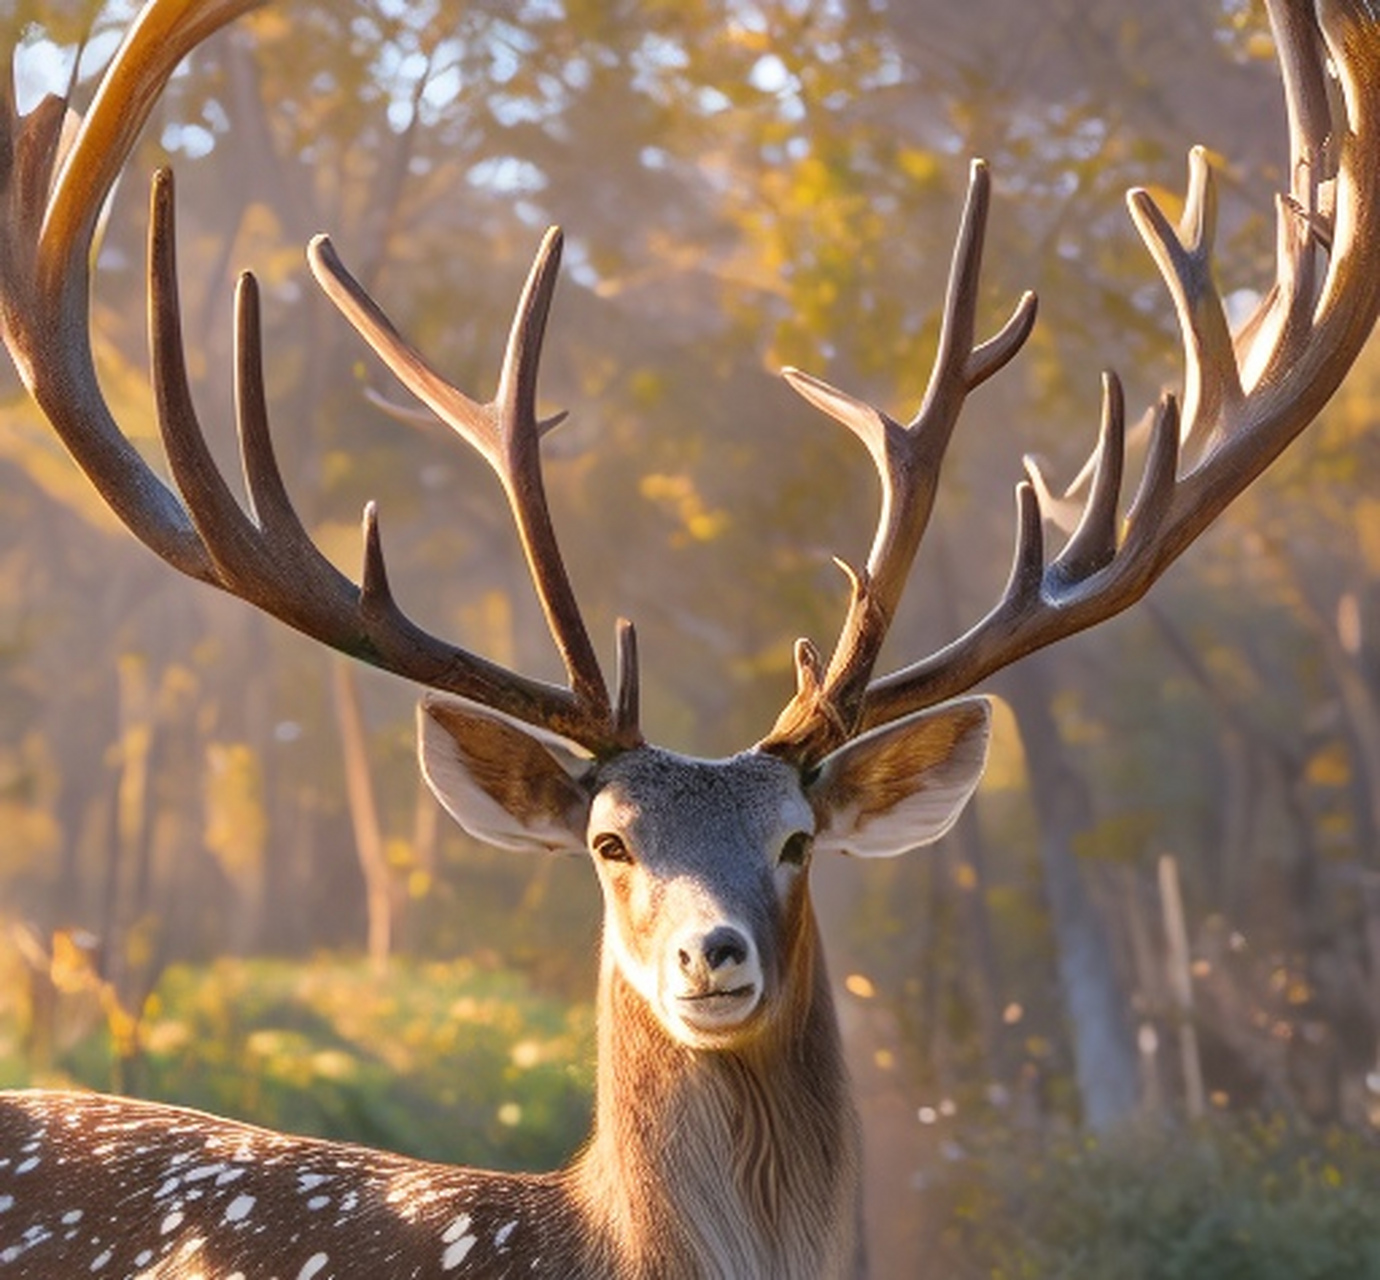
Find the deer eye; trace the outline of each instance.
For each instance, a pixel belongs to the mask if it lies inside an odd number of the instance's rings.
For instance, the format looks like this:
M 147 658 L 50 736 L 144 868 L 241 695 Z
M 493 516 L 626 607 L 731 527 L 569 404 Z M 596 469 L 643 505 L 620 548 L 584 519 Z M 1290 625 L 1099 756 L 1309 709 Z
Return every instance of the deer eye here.
M 804 866 L 809 859 L 813 838 L 809 832 L 798 831 L 786 838 L 779 855 L 779 863 L 797 867 Z
M 614 833 L 605 833 L 596 836 L 592 842 L 593 851 L 602 859 L 609 862 L 632 863 L 632 856 L 621 838 Z

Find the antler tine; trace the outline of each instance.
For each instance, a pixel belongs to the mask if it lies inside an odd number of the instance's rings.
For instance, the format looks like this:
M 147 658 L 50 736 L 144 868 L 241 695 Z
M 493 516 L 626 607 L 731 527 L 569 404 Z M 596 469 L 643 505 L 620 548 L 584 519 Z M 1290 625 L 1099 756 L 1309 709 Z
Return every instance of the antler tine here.
M 211 456 L 192 401 L 181 331 L 180 297 L 177 284 L 173 178 L 168 169 L 157 173 L 151 187 L 148 259 L 148 299 L 153 388 L 158 424 L 170 470 L 203 546 L 211 558 L 217 586 L 236 583 L 255 553 L 258 531 L 240 508 Z M 258 352 L 241 362 L 239 382 L 242 386 L 251 370 L 258 375 Z M 257 337 L 257 317 L 250 323 Z
M 1325 207 L 1324 170 L 1332 122 L 1324 60 L 1318 53 L 1319 36 L 1311 13 L 1276 4 L 1271 9 L 1288 114 L 1290 191 L 1278 198 L 1276 283 L 1266 292 L 1253 316 L 1238 331 L 1236 347 L 1245 387 L 1256 386 L 1271 360 L 1288 359 L 1308 337 L 1316 291 L 1317 247 L 1331 248 L 1331 210 Z
M 236 294 L 236 405 L 243 466 L 253 519 L 239 506 L 207 448 L 187 384 L 182 348 L 176 275 L 172 177 L 165 171 L 155 179 L 150 223 L 150 303 L 155 393 L 166 456 L 192 521 L 214 566 L 214 583 L 336 649 L 423 684 L 457 694 L 523 720 L 548 727 L 598 752 L 616 749 L 636 733 L 636 722 L 616 722 L 611 712 L 592 708 L 572 691 L 529 680 L 427 634 L 399 609 L 389 587 L 374 504 L 367 505 L 363 522 L 363 565 L 359 587 L 330 563 L 311 540 L 287 495 L 272 447 L 264 393 L 257 283 L 251 275 L 242 276 Z
M 1269 7 L 1284 70 L 1293 162 L 1293 192 L 1279 201 L 1278 277 L 1256 312 L 1233 337 L 1210 273 L 1214 191 L 1203 151 L 1192 152 L 1185 216 L 1176 230 L 1145 192 L 1129 193 L 1131 214 L 1168 286 L 1179 318 L 1185 353 L 1185 406 L 1181 420 L 1175 396 L 1165 395 L 1156 410 L 1143 477 L 1120 535 L 1115 532 L 1115 494 L 1125 449 L 1119 390 L 1110 380 L 1104 393 L 1104 429 L 1083 521 L 1055 562 L 1044 566 L 1038 526 L 1044 517 L 1030 483 L 1018 487 L 1018 547 L 1010 580 L 998 605 L 966 634 L 941 651 L 869 685 L 860 727 L 878 725 L 962 692 L 1021 656 L 1114 615 L 1139 599 L 1160 575 L 1314 418 L 1345 375 L 1380 315 L 1380 152 L 1362 145 L 1380 116 L 1380 17 L 1368 0 L 1320 0 L 1316 8 L 1289 0 L 1270 0 Z M 1329 59 L 1341 81 L 1341 112 L 1335 115 L 1322 81 Z M 1198 459 L 1180 475 L 1181 441 L 1198 446 Z M 1335 192 L 1335 221 L 1324 207 L 1327 191 Z M 1320 256 L 1326 249 L 1328 264 L 1320 282 Z
M 1124 462 L 1119 411 L 1104 403 L 1104 429 L 1090 494 L 1076 532 L 1053 562 L 1045 564 L 1043 529 L 1046 517 L 1034 484 L 1028 478 L 1017 485 L 1017 546 L 1007 584 L 997 605 L 967 633 L 927 658 L 876 680 L 868 688 L 861 728 L 870 728 L 953 697 L 1029 653 L 1086 628 L 1118 611 L 1109 602 L 1125 595 L 1125 605 L 1144 593 L 1160 570 L 1147 550 L 1164 531 L 1179 451 L 1179 414 L 1174 396 L 1166 395 L 1158 404 L 1152 426 L 1149 459 L 1124 527 L 1130 531 L 1109 559 L 1107 555 L 1113 500 Z M 1103 387 L 1106 401 L 1116 396 L 1118 384 L 1110 376 Z
M 335 589 L 326 593 L 350 599 L 351 584 L 320 555 L 298 516 L 285 487 L 273 447 L 265 395 L 258 284 L 252 273 L 241 274 L 235 297 L 235 415 L 250 515 L 265 544 L 291 549 L 298 566 L 294 584 L 313 578 Z M 371 500 L 365 507 L 362 522 L 363 555 L 357 607 L 360 617 L 376 628 L 387 624 L 409 626 L 395 602 L 389 586 L 378 525 L 376 505 Z M 285 559 L 280 549 L 276 558 Z
M 1243 393 L 1225 309 L 1211 274 L 1217 202 L 1214 178 L 1203 147 L 1194 147 L 1190 153 L 1188 186 L 1183 215 L 1178 228 L 1173 228 L 1148 192 L 1134 188 L 1126 197 L 1133 221 L 1154 258 L 1174 302 L 1185 351 L 1185 379 L 1182 426 L 1190 436 L 1196 428 L 1224 424 L 1236 417 Z
M 875 536 L 865 569 L 858 570 L 838 560 L 850 580 L 851 598 L 839 639 L 826 669 L 814 645 L 802 640 L 796 647 L 797 690 L 760 748 L 802 762 L 815 760 L 857 731 L 866 688 L 933 508 L 943 458 L 967 395 L 1016 356 L 1033 327 L 1037 307 L 1034 293 L 1025 293 L 1000 331 L 985 343 L 974 344 L 977 298 L 991 183 L 986 163 L 975 160 L 970 169 L 969 186 L 951 266 L 936 355 L 921 406 L 909 424 L 903 427 L 882 411 L 798 370 L 787 368 L 783 376 L 800 395 L 853 431 L 868 449 L 882 485 L 882 503 Z
M 72 279 L 77 253 L 88 247 L 101 208 L 173 70 L 190 51 L 232 20 L 262 5 L 267 0 L 182 0 L 178 3 L 145 6 L 137 16 L 102 79 L 90 109 L 69 150 L 63 155 L 46 208 L 37 253 L 41 279 Z
M 1051 566 L 1053 575 L 1069 580 L 1084 578 L 1109 564 L 1116 554 L 1118 538 L 1118 505 L 1124 468 L 1126 441 L 1124 394 L 1120 380 L 1110 371 L 1104 374 L 1102 420 L 1088 496 L 1079 521 L 1065 546 Z
M 541 242 L 515 312 L 493 401 L 479 405 L 440 375 L 397 329 L 377 303 L 344 266 L 327 237 L 317 237 L 308 249 L 312 270 L 325 293 L 397 378 L 486 460 L 504 488 L 552 637 L 564 662 L 576 701 L 597 717 L 621 723 L 621 733 L 635 733 L 636 683 L 635 648 L 620 638 L 619 694 L 611 701 L 559 549 L 546 500 L 539 450 L 541 436 L 563 421 L 564 415 L 542 421 L 536 414 L 536 385 L 541 347 L 560 260 L 563 239 L 558 228 L 550 228 Z M 631 708 L 635 723 L 625 722 Z
M 96 223 L 111 186 L 159 90 L 191 43 L 154 15 L 143 14 L 126 35 L 106 77 L 147 87 L 122 104 L 101 92 L 73 135 L 68 126 L 76 120 L 64 99 L 50 95 L 25 117 L 18 116 L 13 99 L 12 68 L 6 84 L 0 162 L 0 332 L 24 383 L 103 498 L 137 536 L 177 568 L 200 580 L 213 581 L 213 569 L 181 504 L 121 433 L 99 387 L 88 333 L 90 256 Z M 196 38 L 254 6 L 242 0 L 207 5 Z

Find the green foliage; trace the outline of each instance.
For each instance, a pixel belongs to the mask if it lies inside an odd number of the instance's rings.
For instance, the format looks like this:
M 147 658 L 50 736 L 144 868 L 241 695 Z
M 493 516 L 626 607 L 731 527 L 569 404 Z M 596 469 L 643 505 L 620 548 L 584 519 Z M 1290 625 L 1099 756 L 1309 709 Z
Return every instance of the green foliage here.
M 1089 1277 L 1115 1277 L 1119 1280 L 1360 1280 L 1380 1274 L 1380 1223 L 1374 1211 L 1380 1191 L 1380 1150 L 1352 1134 L 1303 1132 L 1284 1123 L 1219 1120 L 1191 1131 L 1160 1129 L 1135 1131 L 1108 1142 L 1070 1141 L 1027 1157 L 985 1135 L 982 1158 L 958 1165 L 939 1190 L 949 1224 L 945 1239 L 956 1272 L 964 1280 L 1085 1280 Z
M 177 966 L 169 970 L 147 1004 L 141 1029 L 140 1091 L 146 1095 L 295 1132 L 363 1142 L 427 1158 L 512 1169 L 549 1169 L 567 1160 L 588 1128 L 593 1022 L 589 1007 L 542 999 L 514 972 L 465 960 L 443 964 L 396 961 L 380 976 L 363 961 L 320 956 L 310 963 L 222 960 L 208 967 Z M 111 1042 L 103 1030 L 95 1030 L 60 1057 L 60 1070 L 74 1081 L 99 1087 L 110 1081 Z

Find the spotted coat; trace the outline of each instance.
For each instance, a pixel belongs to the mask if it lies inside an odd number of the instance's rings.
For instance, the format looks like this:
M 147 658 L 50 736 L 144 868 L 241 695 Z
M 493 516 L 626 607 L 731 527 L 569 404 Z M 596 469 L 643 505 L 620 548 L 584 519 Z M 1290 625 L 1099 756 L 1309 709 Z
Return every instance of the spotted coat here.
M 197 1112 L 79 1093 L 0 1093 L 0 1275 L 6 1280 L 61 1280 L 89 1276 L 105 1280 L 344 1280 L 348 1277 L 397 1280 L 502 1278 L 542 1274 L 543 1243 L 570 1229 L 559 1175 L 498 1174 L 419 1162 L 358 1146 L 293 1138 Z

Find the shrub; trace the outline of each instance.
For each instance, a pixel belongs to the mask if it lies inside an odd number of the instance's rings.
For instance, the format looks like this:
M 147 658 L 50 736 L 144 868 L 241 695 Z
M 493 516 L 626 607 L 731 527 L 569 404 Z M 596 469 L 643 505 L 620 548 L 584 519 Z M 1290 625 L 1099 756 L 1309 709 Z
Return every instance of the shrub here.
M 1002 1280 L 1362 1280 L 1380 1275 L 1380 1150 L 1352 1133 L 1304 1131 L 1285 1122 L 1222 1118 L 1192 1130 L 1141 1130 L 1106 1141 L 1070 1140 L 1044 1151 L 1020 1156 L 1013 1146 L 985 1142 L 983 1155 L 959 1164 L 935 1191 L 943 1203 L 948 1276 Z

